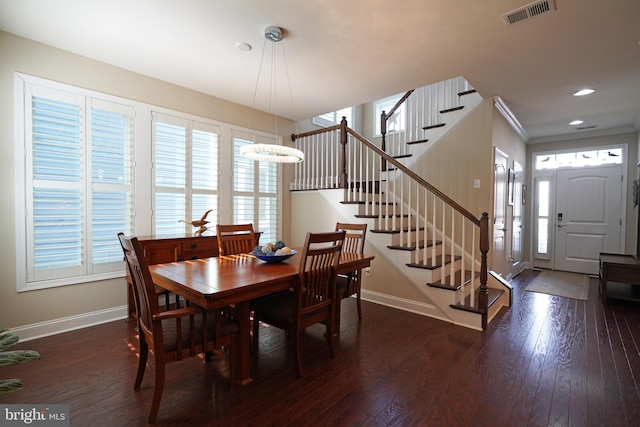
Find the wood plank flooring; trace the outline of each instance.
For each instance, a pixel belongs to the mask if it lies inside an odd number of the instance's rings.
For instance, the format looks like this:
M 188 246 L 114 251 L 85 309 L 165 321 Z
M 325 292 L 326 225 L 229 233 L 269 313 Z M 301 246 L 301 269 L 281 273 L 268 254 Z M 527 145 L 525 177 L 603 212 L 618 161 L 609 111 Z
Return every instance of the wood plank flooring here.
M 321 327 L 310 328 L 303 338 L 304 377 L 297 381 L 292 352 L 282 331 L 264 326 L 260 336 L 260 354 L 256 361 L 254 382 L 244 387 L 229 388 L 225 359 L 215 359 L 206 365 L 199 358 L 170 365 L 157 425 L 176 426 L 624 426 L 640 425 L 640 304 L 600 301 L 596 280 L 592 278 L 588 302 L 524 291 L 538 273 L 529 269 L 514 279 L 513 306 L 499 315 L 484 333 L 363 301 L 363 320 L 359 325 L 353 298 L 344 302 L 337 359 L 331 360 Z M 0 403 L 69 403 L 72 426 L 146 426 L 153 388 L 153 367 L 148 367 L 141 391 L 133 392 L 138 344 L 133 324 L 119 321 L 19 344 L 16 348 L 39 350 L 43 359 L 18 366 L 0 367 L 1 378 L 21 377 L 26 385 L 22 391 L 0 396 Z

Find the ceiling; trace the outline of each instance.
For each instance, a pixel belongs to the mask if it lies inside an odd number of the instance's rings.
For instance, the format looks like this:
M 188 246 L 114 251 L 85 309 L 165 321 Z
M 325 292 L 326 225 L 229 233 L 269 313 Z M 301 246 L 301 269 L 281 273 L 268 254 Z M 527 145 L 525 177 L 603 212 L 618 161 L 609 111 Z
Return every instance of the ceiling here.
M 500 97 L 519 122 L 531 142 L 637 130 L 640 125 L 640 0 L 555 0 L 555 10 L 512 25 L 505 24 L 502 15 L 527 5 L 531 0 L 406 0 L 395 2 L 372 0 L 257 1 L 251 0 L 0 0 L 0 30 L 224 99 L 299 120 L 351 105 L 357 105 L 461 75 L 485 98 Z M 271 24 L 285 29 L 285 41 L 275 44 L 264 40 L 264 29 Z M 593 95 L 577 98 L 571 94 L 585 86 L 597 89 Z M 577 119 L 585 121 L 580 127 L 596 127 L 582 132 L 567 123 Z M 237 48 L 237 42 L 253 46 L 248 52 Z

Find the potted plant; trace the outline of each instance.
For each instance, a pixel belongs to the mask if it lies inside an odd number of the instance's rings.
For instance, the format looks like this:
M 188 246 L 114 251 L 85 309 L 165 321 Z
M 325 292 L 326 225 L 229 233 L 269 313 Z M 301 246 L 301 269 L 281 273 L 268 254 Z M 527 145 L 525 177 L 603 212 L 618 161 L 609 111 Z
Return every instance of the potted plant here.
M 10 365 L 24 363 L 41 357 L 38 352 L 31 350 L 21 350 L 5 351 L 6 349 L 11 347 L 18 343 L 19 339 L 18 336 L 12 333 L 7 329 L 1 326 L 0 327 L 0 366 Z M 10 379 L 0 379 L 0 394 L 9 393 L 22 389 L 22 383 L 21 379 L 15 378 Z

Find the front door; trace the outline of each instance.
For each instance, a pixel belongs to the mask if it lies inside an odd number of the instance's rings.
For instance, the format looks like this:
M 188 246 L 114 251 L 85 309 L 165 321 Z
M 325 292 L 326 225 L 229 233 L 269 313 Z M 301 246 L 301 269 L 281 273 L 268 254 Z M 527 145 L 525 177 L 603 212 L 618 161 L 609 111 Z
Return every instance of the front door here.
M 577 169 L 557 170 L 556 181 L 555 239 L 554 263 L 555 269 L 559 270 L 593 274 L 598 274 L 599 252 L 619 252 L 621 248 L 622 208 L 622 166 L 611 166 Z

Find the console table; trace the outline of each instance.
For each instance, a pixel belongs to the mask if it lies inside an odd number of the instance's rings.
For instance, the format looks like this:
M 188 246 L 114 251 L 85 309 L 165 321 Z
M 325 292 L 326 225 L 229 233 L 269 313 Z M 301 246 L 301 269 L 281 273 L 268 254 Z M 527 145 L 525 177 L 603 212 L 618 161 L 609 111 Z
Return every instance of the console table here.
M 205 236 L 196 237 L 192 236 L 138 236 L 138 240 L 143 251 L 144 257 L 148 265 L 211 257 L 217 257 L 219 254 L 217 237 L 213 235 Z M 132 289 L 132 283 L 129 276 L 129 272 L 127 270 L 128 296 L 127 298 L 129 319 L 135 318 L 135 304 Z M 256 232 L 255 235 L 256 242 L 259 242 L 261 232 Z
M 640 261 L 635 255 L 630 255 L 607 253 L 600 253 L 600 274 L 599 281 L 600 293 L 605 301 L 609 298 L 636 301 L 640 301 Z

